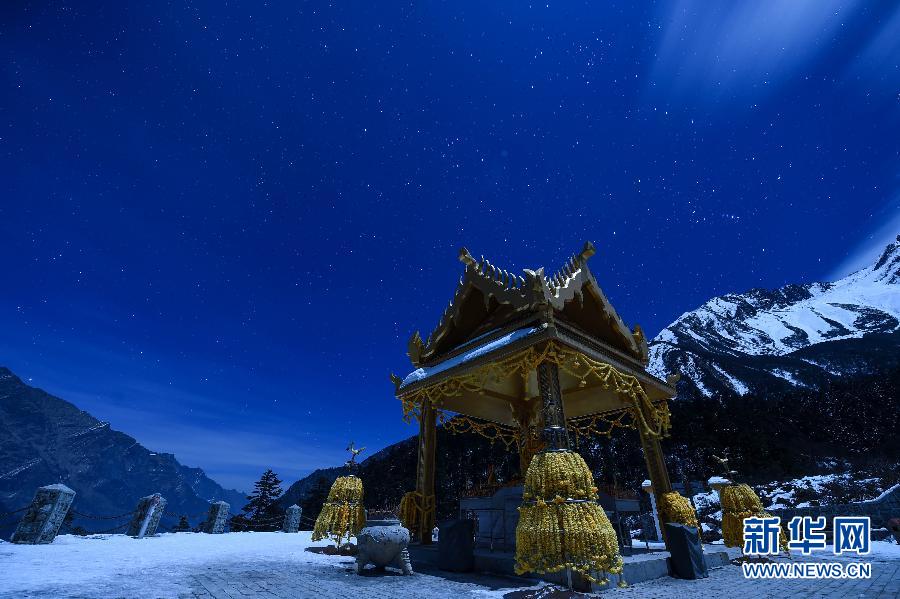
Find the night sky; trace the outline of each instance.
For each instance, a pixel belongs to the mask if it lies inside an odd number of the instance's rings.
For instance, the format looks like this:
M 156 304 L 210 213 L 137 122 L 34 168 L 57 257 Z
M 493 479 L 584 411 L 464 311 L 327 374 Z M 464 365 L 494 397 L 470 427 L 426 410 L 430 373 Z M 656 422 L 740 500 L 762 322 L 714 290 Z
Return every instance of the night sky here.
M 626 324 L 640 323 L 651 337 L 679 315 L 717 294 L 836 277 L 859 266 L 900 231 L 900 8 L 892 1 L 782 0 L 646 2 L 357 2 L 5 2 L 0 5 L 0 361 L 28 381 L 74 403 L 156 450 L 170 452 L 226 485 L 245 489 L 269 466 L 289 482 L 314 468 L 342 463 L 349 439 L 375 450 L 416 432 L 403 422 L 388 374 L 409 372 L 405 343 L 413 330 L 432 331 L 463 270 L 455 255 L 461 245 L 507 269 L 557 267 L 589 238 L 598 248 L 590 266 Z

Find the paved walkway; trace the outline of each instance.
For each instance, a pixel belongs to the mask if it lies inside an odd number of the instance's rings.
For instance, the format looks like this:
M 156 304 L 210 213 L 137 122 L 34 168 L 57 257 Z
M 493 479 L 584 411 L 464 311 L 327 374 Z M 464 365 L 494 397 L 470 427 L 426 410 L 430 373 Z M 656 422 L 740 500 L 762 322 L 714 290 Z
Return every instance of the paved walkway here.
M 865 559 L 872 564 L 872 575 L 871 579 L 855 580 L 848 579 L 836 580 L 764 580 L 744 578 L 741 568 L 733 565 L 710 571 L 710 578 L 692 581 L 663 578 L 616 591 L 614 597 L 622 599 L 636 597 L 651 599 L 673 598 L 684 599 L 701 597 L 723 599 L 732 597 L 751 598 L 854 598 L 858 597 L 873 598 L 895 598 L 900 596 L 900 560 Z M 794 558 L 806 561 L 826 561 L 813 555 L 812 558 Z
M 412 577 L 405 577 L 391 573 L 359 577 L 354 573 L 352 558 L 335 558 L 345 560 L 341 568 L 323 568 L 314 574 L 306 569 L 299 572 L 296 563 L 274 564 L 261 568 L 211 570 L 191 576 L 192 594 L 183 594 L 183 598 L 225 599 L 266 598 L 305 598 L 319 597 L 357 599 L 408 599 L 443 597 L 501 597 L 509 592 L 522 589 L 520 580 L 486 576 L 447 575 L 435 572 L 418 573 Z M 602 594 L 623 599 L 634 597 L 668 599 L 745 597 L 762 598 L 800 597 L 807 598 L 836 597 L 900 597 L 900 561 L 875 558 L 866 560 L 872 563 L 872 578 L 864 580 L 752 580 L 744 578 L 740 567 L 732 565 L 712 570 L 708 579 L 690 581 L 665 578 L 634 585 L 625 589 L 612 589 Z M 810 558 L 795 558 L 816 561 L 824 559 L 815 555 Z
M 269 533 L 238 533 L 210 535 L 188 533 L 166 534 L 138 540 L 124 535 L 62 536 L 49 545 L 16 545 L 0 542 L 0 599 L 186 599 L 309 598 L 384 599 L 455 598 L 499 599 L 530 584 L 528 580 L 480 575 L 454 574 L 424 570 L 408 578 L 395 573 L 356 575 L 353 558 L 323 555 L 319 549 L 325 542 L 312 543 L 309 531 L 297 534 Z M 873 542 L 873 554 L 864 558 L 839 558 L 846 562 L 863 560 L 872 563 L 872 578 L 865 580 L 746 580 L 740 568 L 730 564 L 711 571 L 709 579 L 690 581 L 663 578 L 603 592 L 604 597 L 624 599 L 635 597 L 690 599 L 696 597 L 723 599 L 734 597 L 900 597 L 900 546 Z M 835 559 L 833 555 L 822 551 L 802 561 Z
M 312 572 L 305 568 L 299 571 L 296 563 L 272 564 L 262 568 L 214 569 L 191 576 L 192 594 L 181 595 L 183 599 L 201 598 L 205 599 L 290 598 L 413 599 L 463 597 L 502 597 L 505 593 L 522 589 L 521 580 L 481 575 L 418 572 L 413 576 L 403 576 L 390 570 L 382 574 L 369 569 L 365 576 L 355 574 L 355 561 L 351 558 L 333 558 L 341 560 L 341 568 L 325 567 Z

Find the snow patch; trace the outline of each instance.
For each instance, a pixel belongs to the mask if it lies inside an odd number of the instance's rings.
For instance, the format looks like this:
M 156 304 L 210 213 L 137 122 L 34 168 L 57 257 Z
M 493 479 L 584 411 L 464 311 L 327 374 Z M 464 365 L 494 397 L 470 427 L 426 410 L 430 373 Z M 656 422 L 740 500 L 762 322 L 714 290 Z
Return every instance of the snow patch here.
M 727 372 L 716 364 L 712 363 L 713 368 L 728 381 L 729 384 L 736 393 L 741 396 L 746 395 L 749 391 L 749 387 L 738 379 Z
M 544 327 L 538 327 L 518 329 L 491 342 L 468 351 L 431 367 L 418 368 L 406 376 L 401 384 L 401 388 L 418 381 L 426 379 L 492 351 L 503 347 L 534 333 Z
M 0 476 L 0 480 L 10 478 L 18 474 L 35 465 L 41 461 L 41 458 L 36 458 L 19 467 L 12 470 Z

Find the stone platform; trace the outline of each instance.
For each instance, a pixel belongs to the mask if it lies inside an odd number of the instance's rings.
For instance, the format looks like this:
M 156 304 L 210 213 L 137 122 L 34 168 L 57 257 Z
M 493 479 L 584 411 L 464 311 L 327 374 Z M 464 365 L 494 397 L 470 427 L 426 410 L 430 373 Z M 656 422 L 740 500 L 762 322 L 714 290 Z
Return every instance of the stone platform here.
M 669 576 L 670 572 L 668 551 L 638 553 L 624 557 L 623 577 L 630 585 Z M 513 552 L 475 548 L 475 572 L 515 577 L 514 565 L 515 557 Z M 430 569 L 439 569 L 438 544 L 426 545 L 415 544 L 409 547 L 410 556 L 414 570 L 420 566 Z M 706 556 L 709 569 L 722 567 L 730 563 L 726 551 L 707 548 Z M 575 587 L 585 591 L 600 591 L 609 588 L 614 588 L 619 579 L 615 576 L 610 576 L 610 584 L 604 586 L 592 585 L 587 580 L 575 581 Z M 559 584 L 567 584 L 565 572 L 545 575 L 530 575 L 522 578 L 543 580 Z

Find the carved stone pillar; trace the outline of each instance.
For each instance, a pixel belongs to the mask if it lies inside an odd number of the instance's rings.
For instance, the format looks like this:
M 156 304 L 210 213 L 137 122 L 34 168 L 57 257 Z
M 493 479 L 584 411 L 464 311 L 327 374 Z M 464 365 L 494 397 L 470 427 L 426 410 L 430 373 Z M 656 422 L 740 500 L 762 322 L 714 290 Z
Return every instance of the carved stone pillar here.
M 210 534 L 223 534 L 230 512 L 230 504 L 223 501 L 218 501 L 210 504 L 206 519 L 201 525 L 201 531 Z
M 542 403 L 543 429 L 543 440 L 548 450 L 570 449 L 570 445 L 563 407 L 559 379 L 559 373 L 557 364 L 548 361 L 540 363 L 537 368 L 538 382 Z
M 11 538 L 11 543 L 24 544 L 47 544 L 53 542 L 66 516 L 75 496 L 75 491 L 60 483 L 38 488 L 30 505 Z
M 288 533 L 297 533 L 299 530 L 300 522 L 302 515 L 302 508 L 295 504 L 285 509 L 285 514 L 283 522 L 283 532 Z
M 435 460 L 436 438 L 436 411 L 431 402 L 424 400 L 420 416 L 419 446 L 416 491 L 422 495 L 422 517 L 418 533 L 419 539 L 422 544 L 430 544 L 432 540 L 432 532 L 435 522 L 434 508 L 435 504 Z
M 127 535 L 138 538 L 155 535 L 161 518 L 164 512 L 167 501 L 158 493 L 141 498 L 126 531 Z

